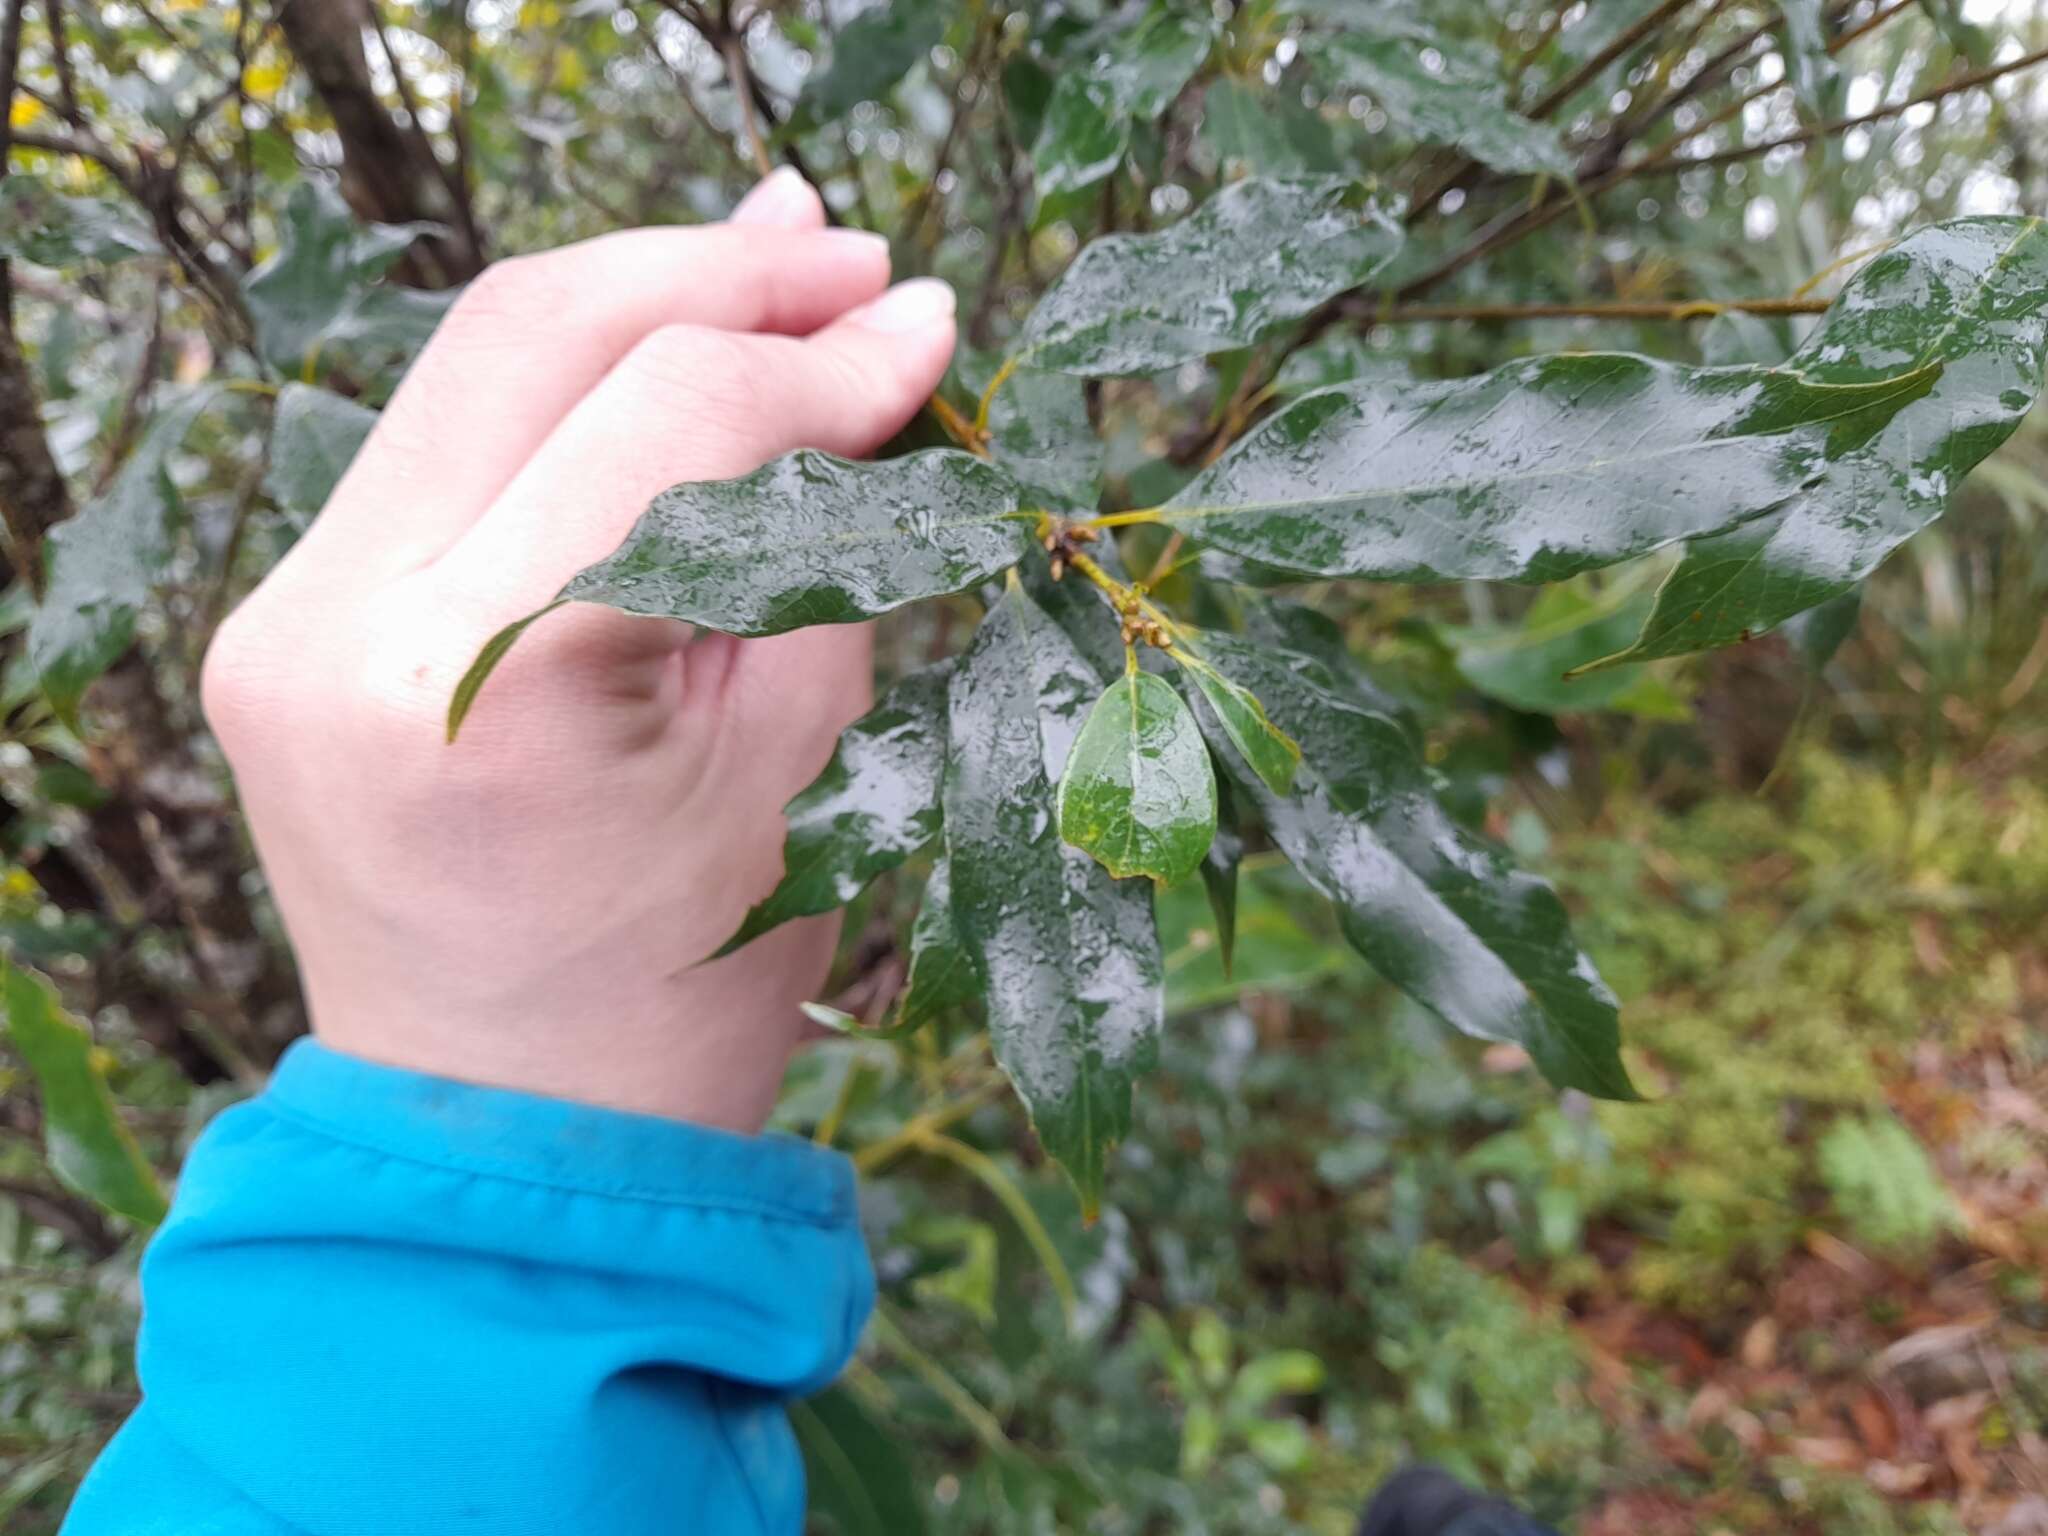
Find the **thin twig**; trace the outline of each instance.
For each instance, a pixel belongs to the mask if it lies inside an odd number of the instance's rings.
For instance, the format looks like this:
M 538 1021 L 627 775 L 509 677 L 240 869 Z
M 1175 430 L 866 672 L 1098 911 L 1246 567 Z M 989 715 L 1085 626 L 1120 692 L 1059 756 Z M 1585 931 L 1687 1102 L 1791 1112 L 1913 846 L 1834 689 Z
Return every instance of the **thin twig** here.
M 1881 7 L 1869 18 L 1855 27 L 1837 35 L 1828 45 L 1829 54 L 1837 54 L 1852 42 L 1882 26 L 1901 13 L 1920 4 L 1922 0 L 1893 0 L 1892 5 Z
M 2007 62 L 1973 71 L 1905 101 L 1882 107 L 1854 118 L 1836 120 L 1708 156 L 1678 158 L 1677 150 L 1706 130 L 1702 128 L 1674 138 L 1643 159 L 1618 167 L 1577 189 L 1581 199 L 1588 200 L 1624 182 L 1645 175 L 1680 174 L 1756 158 L 1780 148 L 1831 136 L 1895 116 L 2048 60 L 2047 48 Z M 1547 201 L 1495 223 L 1478 239 L 1406 285 L 1395 297 L 1405 300 L 1425 292 L 1475 262 L 1544 228 L 1574 205 L 1562 199 Z
M 1528 109 L 1526 116 L 1538 119 L 1546 118 L 1604 70 L 1614 60 L 1630 50 L 1690 4 L 1693 0 L 1663 0 L 1657 6 L 1619 34 L 1564 80 L 1543 95 Z
M 2014 72 L 2048 60 L 2048 48 L 2042 48 L 2001 65 L 1988 66 L 1899 103 L 1880 107 L 1859 116 L 1834 120 L 1712 155 L 1676 160 L 1662 159 L 1654 166 L 1647 163 L 1622 169 L 1632 175 L 1655 169 L 1661 173 L 1714 167 L 1753 158 L 1779 149 L 1849 132 L 1862 126 L 1896 117 L 1918 106 L 1933 103 L 1959 92 L 1985 84 Z
M 367 7 L 379 46 L 391 70 L 394 86 L 410 120 L 410 132 L 421 158 L 428 163 L 449 197 L 471 248 L 481 256 L 484 245 L 471 203 L 467 183 L 438 153 L 426 129 L 421 111 L 403 62 L 392 43 L 380 10 L 373 0 Z M 458 101 L 466 82 L 457 86 Z
M 82 115 L 68 51 L 68 37 L 61 0 L 45 0 L 44 9 L 50 37 L 53 66 L 58 78 L 60 98 L 63 104 L 65 121 L 77 122 Z
M 164 298 L 165 280 L 160 276 L 152 288 L 147 333 L 132 385 L 125 395 L 119 415 L 108 438 L 92 488 L 95 495 L 105 492 L 125 458 L 140 429 L 146 402 L 153 388 L 161 361 L 165 333 Z
M 738 101 L 744 130 L 757 173 L 764 178 L 774 172 L 775 163 L 768 150 L 757 116 L 750 69 L 746 61 L 744 40 L 737 35 L 728 33 L 721 41 L 721 52 Z

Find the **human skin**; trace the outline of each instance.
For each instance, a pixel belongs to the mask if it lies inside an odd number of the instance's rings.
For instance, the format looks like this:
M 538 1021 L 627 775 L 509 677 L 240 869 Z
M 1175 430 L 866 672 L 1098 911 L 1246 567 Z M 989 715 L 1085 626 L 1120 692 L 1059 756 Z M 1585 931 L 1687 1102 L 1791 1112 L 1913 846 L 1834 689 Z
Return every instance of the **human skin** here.
M 817 195 L 789 172 L 758 185 L 724 226 L 635 230 L 492 266 L 463 294 L 428 344 L 314 526 L 216 634 L 203 670 L 203 705 L 233 770 L 262 864 L 293 942 L 315 1034 L 333 1048 L 412 1070 L 746 1131 L 760 1128 L 829 963 L 837 917 L 791 922 L 725 959 L 701 964 L 781 874 L 782 805 L 824 765 L 837 733 L 870 699 L 871 639 L 865 626 L 840 626 L 743 641 L 579 603 L 538 623 L 491 678 L 453 745 L 443 739 L 449 694 L 484 640 L 616 547 L 652 494 L 676 482 L 730 478 L 802 445 L 860 456 L 900 429 L 937 384 L 955 343 L 952 292 L 929 278 L 888 287 L 890 257 L 879 237 L 827 229 Z

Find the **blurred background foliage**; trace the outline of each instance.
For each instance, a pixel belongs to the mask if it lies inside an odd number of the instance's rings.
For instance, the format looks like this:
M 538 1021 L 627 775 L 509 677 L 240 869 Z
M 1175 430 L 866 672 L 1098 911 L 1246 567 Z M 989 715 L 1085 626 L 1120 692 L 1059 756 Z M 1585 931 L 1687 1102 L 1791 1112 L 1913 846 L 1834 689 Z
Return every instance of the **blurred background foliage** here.
M 843 1385 L 799 1412 L 823 1531 L 1340 1533 L 1387 1470 L 1418 1455 L 1505 1490 L 1587 1534 L 2048 1531 L 2048 617 L 2048 424 L 2033 422 L 1834 621 L 1698 658 L 1563 684 L 1561 672 L 1634 632 L 1654 567 L 1550 589 L 1312 587 L 1354 654 L 1411 706 L 1462 814 L 1560 882 L 1590 952 L 1623 996 L 1630 1065 L 1656 1103 L 1599 1106 L 1545 1089 L 1516 1050 L 1451 1039 L 1368 973 L 1289 872 L 1253 851 L 1230 975 L 1198 889 L 1169 893 L 1167 1055 L 1087 1228 L 962 1020 L 899 1043 L 833 1041 L 794 1068 L 777 1120 L 859 1159 L 884 1303 Z M 1375 90 L 1317 69 L 1300 44 L 1316 0 L 880 0 L 10 0 L 0 41 L 8 178 L 0 194 L 0 497 L 8 527 L 0 621 L 0 949 L 55 979 L 86 1035 L 51 1033 L 167 1182 L 190 1138 L 303 1028 L 289 962 L 194 703 L 195 668 L 214 623 L 301 532 L 452 291 L 492 258 L 639 223 L 717 219 L 766 165 L 797 164 L 841 220 L 890 234 L 899 270 L 949 278 L 976 353 L 990 354 L 1085 239 L 1167 223 L 1246 171 L 1347 170 L 1412 199 L 1403 269 L 1286 364 L 1276 397 L 1354 376 L 1455 377 L 1520 355 L 1600 346 L 1705 362 L 1780 358 L 1857 258 L 1920 222 L 2048 207 L 2048 18 L 2032 0 L 1435 0 L 1423 10 L 1355 0 L 1411 37 Z M 132 1402 L 138 1227 L 51 1174 L 14 993 L 0 1117 L 0 1530 L 50 1533 L 95 1450 Z M 39 690 L 23 642 L 41 537 L 94 498 L 119 498 L 137 535 L 110 670 L 67 721 Z M 1150 504 L 1250 412 L 1245 356 L 1090 388 L 1121 504 Z M 1579 195 L 1486 171 L 1415 92 L 1450 77 L 1543 123 L 1486 158 L 1567 157 Z M 874 1017 L 900 988 L 909 896 L 883 880 L 851 914 L 833 1002 Z M 891 669 L 943 649 L 972 616 L 963 600 L 885 625 Z

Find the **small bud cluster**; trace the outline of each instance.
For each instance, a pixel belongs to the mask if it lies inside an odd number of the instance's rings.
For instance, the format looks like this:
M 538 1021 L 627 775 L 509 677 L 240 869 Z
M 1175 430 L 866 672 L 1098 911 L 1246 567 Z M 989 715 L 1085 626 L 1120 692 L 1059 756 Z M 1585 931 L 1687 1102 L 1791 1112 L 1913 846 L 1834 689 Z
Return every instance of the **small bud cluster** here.
M 1063 579 L 1069 564 L 1080 545 L 1096 542 L 1100 530 L 1056 519 L 1041 540 L 1048 554 L 1051 574 L 1055 581 Z
M 1121 630 L 1123 644 L 1129 646 L 1140 641 L 1155 648 L 1164 649 L 1171 643 L 1160 622 L 1134 610 L 1123 614 Z

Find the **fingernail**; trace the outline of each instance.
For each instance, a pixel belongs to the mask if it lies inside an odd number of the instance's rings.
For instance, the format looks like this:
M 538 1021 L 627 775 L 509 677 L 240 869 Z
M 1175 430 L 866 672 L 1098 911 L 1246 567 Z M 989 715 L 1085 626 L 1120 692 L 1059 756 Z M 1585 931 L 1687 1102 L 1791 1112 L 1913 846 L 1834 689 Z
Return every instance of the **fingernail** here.
M 891 333 L 908 333 L 926 328 L 952 316 L 957 303 L 951 286 L 938 278 L 920 277 L 896 285 L 849 317 L 852 322 L 875 331 Z
M 805 222 L 814 201 L 814 195 L 801 176 L 792 168 L 784 166 L 775 170 L 756 184 L 737 204 L 729 216 L 729 223 L 750 225 L 791 227 Z
M 816 238 L 837 244 L 849 253 L 857 253 L 861 259 L 870 259 L 879 253 L 886 266 L 890 258 L 888 239 L 883 235 L 868 231 L 845 228 L 832 228 L 819 232 Z

